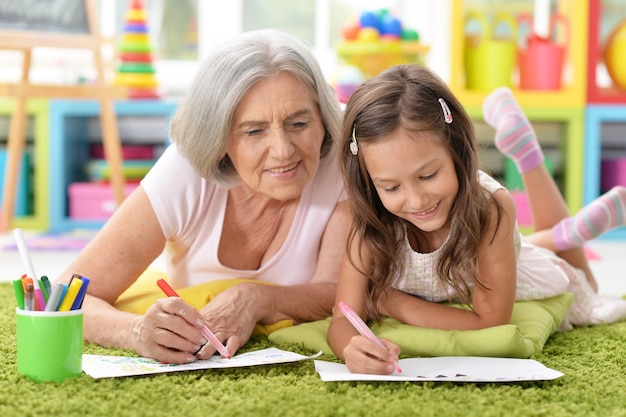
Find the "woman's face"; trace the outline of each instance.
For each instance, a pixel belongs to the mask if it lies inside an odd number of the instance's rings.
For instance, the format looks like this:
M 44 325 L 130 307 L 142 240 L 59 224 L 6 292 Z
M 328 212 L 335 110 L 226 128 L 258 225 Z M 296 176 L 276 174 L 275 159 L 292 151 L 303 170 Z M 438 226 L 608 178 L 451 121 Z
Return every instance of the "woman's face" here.
M 324 137 L 324 128 L 318 106 L 314 100 L 306 85 L 289 73 L 284 71 L 275 76 L 259 81 L 247 92 L 236 111 L 227 148 L 227 153 L 243 182 L 254 191 L 282 201 L 298 198 L 316 173 L 319 165 L 321 145 Z
M 368 144 L 362 148 L 364 162 L 382 203 L 389 212 L 408 221 L 424 232 L 431 233 L 433 241 L 445 240 L 449 231 L 449 217 L 452 206 L 458 193 L 459 186 L 454 163 L 447 149 L 442 143 L 442 139 L 431 131 L 417 133 L 410 133 L 400 128 L 382 140 Z

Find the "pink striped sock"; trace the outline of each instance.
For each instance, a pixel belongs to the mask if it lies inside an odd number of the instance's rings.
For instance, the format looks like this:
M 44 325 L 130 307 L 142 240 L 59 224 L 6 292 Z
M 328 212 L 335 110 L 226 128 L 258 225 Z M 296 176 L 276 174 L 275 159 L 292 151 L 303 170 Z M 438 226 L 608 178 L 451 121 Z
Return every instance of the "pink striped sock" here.
M 581 246 L 585 242 L 594 238 L 612 229 L 626 225 L 626 187 L 622 186 L 616 186 L 609 191 L 592 202 L 575 215 L 563 220 L 553 227 L 552 232 L 554 242 L 556 247 L 560 250 L 566 250 L 574 247 Z
M 483 103 L 483 113 L 485 121 L 496 129 L 495 140 L 496 147 L 505 155 L 513 160 L 516 164 L 520 173 L 526 172 L 543 162 L 544 156 L 532 126 L 517 103 L 510 89 L 506 87 L 499 87 L 487 96 Z

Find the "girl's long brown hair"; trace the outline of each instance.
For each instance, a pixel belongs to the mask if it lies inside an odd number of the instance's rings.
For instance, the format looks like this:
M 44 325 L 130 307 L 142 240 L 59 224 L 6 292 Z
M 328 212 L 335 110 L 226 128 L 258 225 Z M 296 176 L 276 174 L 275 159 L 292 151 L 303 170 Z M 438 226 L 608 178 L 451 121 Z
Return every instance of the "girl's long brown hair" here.
M 349 151 L 353 130 L 359 147 L 383 139 L 400 127 L 409 131 L 433 131 L 438 133 L 453 159 L 459 186 L 458 192 L 450 213 L 451 221 L 450 235 L 442 250 L 437 272 L 442 281 L 456 290 L 465 305 L 471 302 L 470 281 L 484 287 L 477 275 L 476 262 L 479 244 L 490 222 L 490 195 L 479 185 L 477 147 L 473 123 L 460 103 L 442 80 L 424 66 L 407 64 L 393 67 L 364 83 L 352 95 L 345 110 L 342 132 L 344 140 L 341 151 L 342 173 L 353 216 L 347 246 L 348 254 L 356 244 L 360 259 L 350 258 L 351 263 L 362 273 L 369 277 L 367 310 L 370 317 L 379 321 L 382 299 L 394 278 L 403 272 L 402 258 L 398 256 L 402 251 L 408 228 L 420 238 L 421 231 L 408 222 L 394 215 L 385 209 L 372 182 L 360 153 L 355 156 Z M 443 98 L 452 112 L 453 122 L 446 124 L 439 98 Z M 366 253 L 367 264 L 363 262 Z

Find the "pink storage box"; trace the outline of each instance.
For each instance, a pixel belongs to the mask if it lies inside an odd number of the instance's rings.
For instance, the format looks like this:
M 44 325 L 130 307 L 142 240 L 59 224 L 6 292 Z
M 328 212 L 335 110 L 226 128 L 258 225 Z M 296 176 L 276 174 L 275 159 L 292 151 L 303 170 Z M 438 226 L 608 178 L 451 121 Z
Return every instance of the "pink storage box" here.
M 533 222 L 532 216 L 527 195 L 525 191 L 510 191 L 516 205 L 517 215 L 517 222 L 519 226 L 523 227 L 532 226 Z
M 626 158 L 617 158 L 613 159 L 603 159 L 601 163 L 601 171 L 600 186 L 602 191 L 607 191 L 616 185 L 626 185 Z
M 154 147 L 147 145 L 122 145 L 122 155 L 123 159 L 128 160 L 136 159 L 143 160 L 147 160 L 154 159 Z M 90 157 L 97 159 L 105 159 L 104 146 L 101 144 L 91 144 L 90 147 Z
M 110 217 L 117 207 L 113 193 L 112 187 L 106 183 L 90 183 L 71 183 L 68 189 L 69 197 L 69 214 L 71 219 L 78 220 L 101 221 L 106 220 Z M 132 191 L 138 187 L 138 183 L 125 184 L 125 194 L 129 195 Z

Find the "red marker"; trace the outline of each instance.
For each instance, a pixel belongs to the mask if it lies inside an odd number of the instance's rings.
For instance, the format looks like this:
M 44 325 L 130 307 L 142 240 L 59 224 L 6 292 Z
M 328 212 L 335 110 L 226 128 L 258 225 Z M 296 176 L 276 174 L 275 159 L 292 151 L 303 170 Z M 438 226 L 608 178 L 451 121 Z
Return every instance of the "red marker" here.
M 230 358 L 231 356 L 228 352 L 223 344 L 219 340 L 205 324 L 201 330 L 202 332 L 216 349 L 220 354 L 226 358 Z M 170 285 L 163 279 L 157 280 L 157 284 L 165 294 L 169 297 L 180 297 Z

